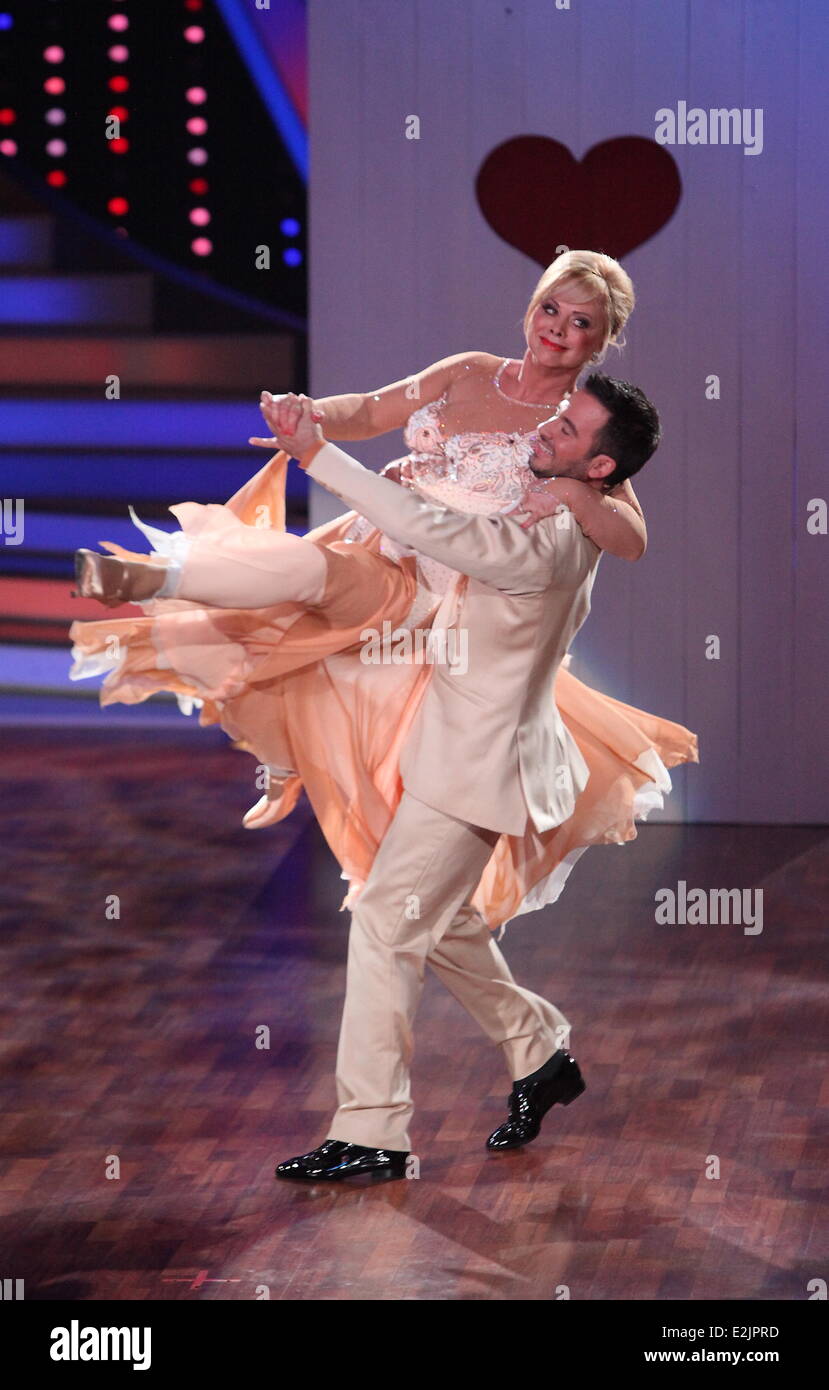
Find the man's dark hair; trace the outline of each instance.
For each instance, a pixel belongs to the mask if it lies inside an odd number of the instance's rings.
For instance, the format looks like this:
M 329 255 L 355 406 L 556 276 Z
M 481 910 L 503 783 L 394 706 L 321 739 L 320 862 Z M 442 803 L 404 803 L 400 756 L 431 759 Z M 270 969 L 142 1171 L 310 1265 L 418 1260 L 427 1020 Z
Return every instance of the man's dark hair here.
M 604 490 L 608 491 L 638 472 L 653 454 L 661 438 L 661 425 L 657 410 L 640 389 L 626 381 L 615 379 L 600 373 L 593 373 L 586 379 L 583 389 L 591 393 L 609 413 L 610 417 L 602 428 L 595 433 L 589 457 L 605 454 L 616 461 L 616 469 L 602 481 Z

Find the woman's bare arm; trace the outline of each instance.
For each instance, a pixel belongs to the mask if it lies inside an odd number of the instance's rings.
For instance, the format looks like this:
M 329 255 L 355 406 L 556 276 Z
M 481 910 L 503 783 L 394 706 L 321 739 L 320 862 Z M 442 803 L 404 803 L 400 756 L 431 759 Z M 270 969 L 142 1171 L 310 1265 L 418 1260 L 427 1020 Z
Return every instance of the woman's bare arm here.
M 531 519 L 521 524 L 527 526 L 542 516 L 554 514 L 562 503 L 571 511 L 582 530 L 600 549 L 632 561 L 641 558 L 647 546 L 647 531 L 641 507 L 628 481 L 608 493 L 603 493 L 579 480 L 559 477 L 532 486 L 518 506 L 518 511 L 529 511 Z
M 644 529 L 644 516 L 641 505 L 635 493 L 629 478 L 615 488 L 607 495 L 618 500 L 625 502 L 632 507 L 635 512 L 641 517 Z
M 469 364 L 491 359 L 491 355 L 480 352 L 464 352 L 444 358 L 412 376 L 369 392 L 316 398 L 316 405 L 323 415 L 322 427 L 327 438 L 336 441 L 345 441 L 372 438 L 402 427 L 414 410 L 427 403 L 439 399 L 457 374 Z

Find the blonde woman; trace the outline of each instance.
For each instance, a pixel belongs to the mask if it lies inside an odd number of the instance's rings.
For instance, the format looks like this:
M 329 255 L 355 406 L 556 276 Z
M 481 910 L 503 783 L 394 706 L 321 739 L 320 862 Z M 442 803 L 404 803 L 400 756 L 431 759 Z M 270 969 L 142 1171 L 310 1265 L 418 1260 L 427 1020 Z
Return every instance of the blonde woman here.
M 394 542 L 353 511 L 298 538 L 283 531 L 286 454 L 281 451 L 224 506 L 183 503 L 171 508 L 183 528 L 171 536 L 134 520 L 155 547 L 152 556 L 135 555 L 107 542 L 110 557 L 83 550 L 75 557 L 79 592 L 111 606 L 130 600 L 146 607 L 142 617 L 72 625 L 75 679 L 109 670 L 100 703 L 141 701 L 157 690 L 172 690 L 185 711 L 198 704 L 201 724 L 220 723 L 236 745 L 254 754 L 265 795 L 244 819 L 249 829 L 271 824 L 291 812 L 304 786 L 349 887 L 344 907 L 358 894 L 401 795 L 398 757 L 431 675 L 430 661 L 366 661 L 367 633 L 416 633 L 445 624 L 466 583 L 463 575 Z M 637 560 L 647 544 L 643 515 L 628 478 L 596 455 L 605 491 L 565 477 L 545 482 L 540 473 L 567 472 L 567 407 L 581 374 L 618 342 L 635 301 L 630 278 L 613 258 L 590 252 L 568 252 L 552 263 L 539 279 L 524 317 L 526 349 L 520 361 L 481 352 L 462 352 L 377 391 L 322 398 L 316 402 L 326 437 L 339 442 L 373 437 L 403 426 L 409 453 L 383 471 L 433 504 L 481 514 L 507 513 L 523 525 L 564 505 L 600 549 Z M 493 930 L 524 911 L 556 899 L 577 856 L 591 843 L 634 839 L 635 823 L 671 789 L 666 767 L 698 757 L 691 732 L 600 695 L 560 668 L 552 694 L 589 767 L 591 778 L 569 821 L 544 835 L 501 836 L 473 901 Z M 263 392 L 262 414 L 273 416 L 276 400 Z M 257 437 L 250 442 L 273 449 L 275 440 Z

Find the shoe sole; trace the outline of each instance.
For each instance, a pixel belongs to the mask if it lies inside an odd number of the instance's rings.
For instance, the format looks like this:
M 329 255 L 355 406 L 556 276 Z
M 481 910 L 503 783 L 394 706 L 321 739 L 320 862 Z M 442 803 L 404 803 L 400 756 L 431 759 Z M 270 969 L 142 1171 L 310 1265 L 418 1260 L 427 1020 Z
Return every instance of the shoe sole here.
M 367 1179 L 372 1182 L 406 1178 L 406 1172 L 392 1169 L 379 1169 L 360 1172 L 347 1172 L 336 1176 L 323 1174 L 318 1174 L 313 1176 L 302 1174 L 292 1174 L 275 1172 L 275 1177 L 279 1180 L 310 1183 L 331 1183 Z

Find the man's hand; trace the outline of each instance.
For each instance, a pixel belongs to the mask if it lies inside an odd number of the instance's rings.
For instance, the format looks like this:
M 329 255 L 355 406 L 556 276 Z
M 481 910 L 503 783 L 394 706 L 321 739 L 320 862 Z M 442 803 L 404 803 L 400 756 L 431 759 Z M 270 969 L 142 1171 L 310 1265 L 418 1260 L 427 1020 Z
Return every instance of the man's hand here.
M 317 410 L 315 402 L 303 394 L 298 395 L 291 393 L 278 397 L 272 396 L 270 392 L 262 391 L 260 399 L 260 409 L 267 424 L 274 433 L 271 438 L 249 437 L 249 444 L 272 449 L 276 447 L 293 456 L 298 456 L 318 442 L 325 442 L 320 422 L 323 418 L 322 412 Z
M 519 515 L 526 514 L 527 519 L 518 522 L 524 530 L 544 517 L 550 516 L 568 508 L 568 479 L 538 479 L 528 485 L 518 503 L 503 514 L 517 520 Z

